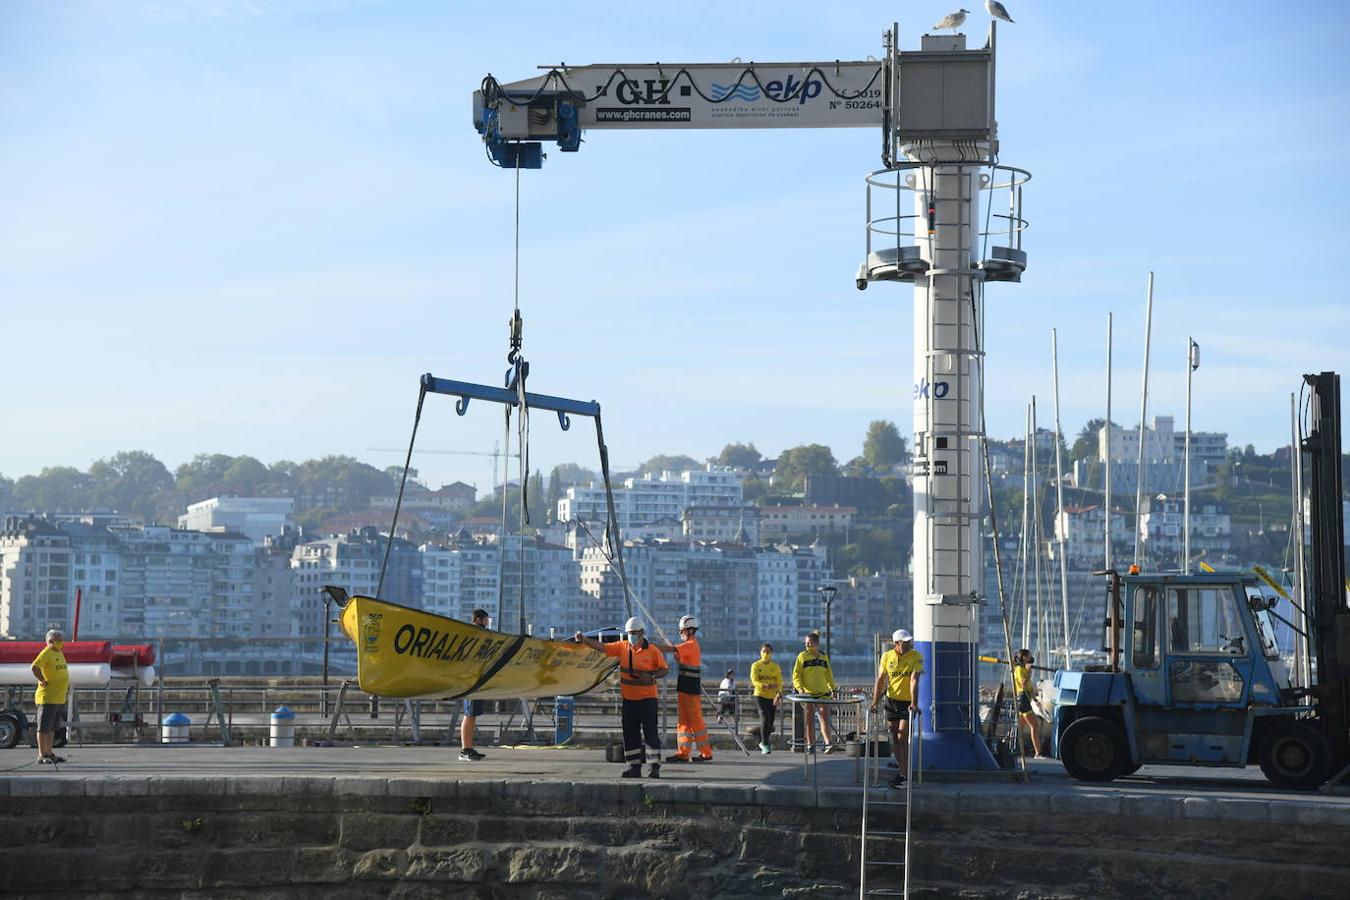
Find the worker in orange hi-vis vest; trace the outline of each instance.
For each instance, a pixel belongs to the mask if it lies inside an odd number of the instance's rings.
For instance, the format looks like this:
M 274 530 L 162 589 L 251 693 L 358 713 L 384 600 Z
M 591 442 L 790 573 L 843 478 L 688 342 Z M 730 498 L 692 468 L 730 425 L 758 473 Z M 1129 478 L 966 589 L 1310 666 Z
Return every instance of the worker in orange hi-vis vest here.
M 667 762 L 704 762 L 712 760 L 712 749 L 702 709 L 701 666 L 701 650 L 696 637 L 698 622 L 693 615 L 685 615 L 678 621 L 679 632 L 683 640 L 677 645 L 654 644 L 660 651 L 674 654 L 678 662 L 677 691 L 678 717 L 678 752 L 666 758 Z M 697 745 L 698 755 L 693 754 Z
M 641 778 L 641 766 L 647 759 L 647 747 L 653 751 L 649 778 L 660 778 L 660 752 L 662 748 L 658 723 L 658 683 L 669 671 L 663 655 L 645 636 L 645 627 L 638 617 L 630 617 L 625 624 L 625 641 L 605 643 L 577 632 L 574 639 L 617 659 L 619 664 L 623 740 L 626 768 L 620 778 Z

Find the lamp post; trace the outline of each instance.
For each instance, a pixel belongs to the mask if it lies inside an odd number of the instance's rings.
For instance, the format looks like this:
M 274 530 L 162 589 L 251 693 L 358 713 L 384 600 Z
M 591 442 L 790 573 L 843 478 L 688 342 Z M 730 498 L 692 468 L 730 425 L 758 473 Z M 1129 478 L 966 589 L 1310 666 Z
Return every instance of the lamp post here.
M 822 597 L 825 606 L 826 628 L 826 654 L 828 658 L 831 653 L 831 609 L 833 601 L 838 589 L 835 585 L 827 584 L 818 587 L 817 591 Z

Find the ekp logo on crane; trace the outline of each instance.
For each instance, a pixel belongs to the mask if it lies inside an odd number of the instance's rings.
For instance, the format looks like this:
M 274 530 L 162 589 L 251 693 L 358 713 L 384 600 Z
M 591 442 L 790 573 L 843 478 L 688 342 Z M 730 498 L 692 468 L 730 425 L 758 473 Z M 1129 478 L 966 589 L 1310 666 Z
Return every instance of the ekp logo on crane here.
M 761 87 L 757 82 L 742 80 L 726 84 L 712 83 L 710 97 L 715 102 L 734 101 L 744 103 L 758 103 L 765 97 L 780 103 L 792 102 L 803 105 L 823 92 L 824 82 L 818 78 L 799 79 L 790 73 L 786 78 L 770 80 Z M 614 100 L 626 106 L 666 106 L 671 104 L 672 95 L 680 99 L 691 97 L 692 89 L 688 83 L 674 87 L 672 79 L 653 78 L 649 79 L 623 79 L 614 86 Z
M 821 94 L 824 82 L 816 78 L 798 80 L 790 73 L 786 79 L 780 80 L 775 79 L 763 85 L 763 95 L 780 102 L 794 100 L 800 105 Z M 731 97 L 740 102 L 753 103 L 761 100 L 761 90 L 757 84 L 739 82 L 725 85 L 713 82 L 711 96 L 714 101 L 722 102 Z

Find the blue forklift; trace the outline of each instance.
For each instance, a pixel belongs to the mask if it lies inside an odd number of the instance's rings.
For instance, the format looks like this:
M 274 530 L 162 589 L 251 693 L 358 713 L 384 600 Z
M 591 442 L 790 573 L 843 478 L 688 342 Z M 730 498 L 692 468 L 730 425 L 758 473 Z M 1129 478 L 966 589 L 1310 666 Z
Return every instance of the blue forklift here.
M 1309 790 L 1346 775 L 1350 752 L 1350 609 L 1346 604 L 1339 375 L 1325 372 L 1303 378 L 1310 389 L 1308 430 L 1300 443 L 1309 477 L 1311 542 L 1311 569 L 1306 592 L 1306 610 L 1288 611 L 1277 593 L 1255 576 L 1242 572 L 1189 575 L 1108 572 L 1106 635 L 1107 665 L 1080 671 L 1058 671 L 1054 730 L 1057 753 L 1069 775 L 1081 781 L 1103 782 L 1131 774 L 1144 764 L 1238 767 L 1256 763 L 1275 787 Z M 1295 686 L 1275 640 L 1275 622 L 1284 622 L 1305 645 L 1312 667 L 1311 685 Z

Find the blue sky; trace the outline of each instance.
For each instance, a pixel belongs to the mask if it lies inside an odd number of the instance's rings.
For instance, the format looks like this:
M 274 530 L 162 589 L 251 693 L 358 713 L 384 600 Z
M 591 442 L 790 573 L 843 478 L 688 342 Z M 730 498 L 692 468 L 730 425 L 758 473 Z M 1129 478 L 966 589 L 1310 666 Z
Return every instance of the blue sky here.
M 268 462 L 344 452 L 387 466 L 398 458 L 365 450 L 405 443 L 420 372 L 494 384 L 501 376 L 511 296 L 513 175 L 488 165 L 470 121 L 470 94 L 487 72 L 514 81 L 551 62 L 857 59 L 880 53 L 880 33 L 899 15 L 906 47 L 953 3 L 521 4 L 507 14 L 489 4 L 196 0 L 0 3 L 0 326 L 6 372 L 0 473 L 13 478 L 54 463 L 81 466 L 121 449 L 146 449 L 173 466 L 202 451 L 253 454 Z M 1341 269 L 1350 167 L 1350 6 L 1301 3 L 1302 26 L 1279 4 L 1017 2 L 1000 36 L 998 108 L 1004 161 L 1033 171 L 1026 199 L 1030 267 L 1023 284 L 990 286 L 987 335 L 990 434 L 1016 436 L 1032 393 L 1050 410 L 1050 328 L 1059 328 L 1063 427 L 1070 433 L 1103 410 L 1105 314 L 1115 312 L 1116 420 L 1137 421 L 1146 271 L 1157 271 L 1150 411 L 1183 415 L 1185 336 L 1201 342 L 1205 361 L 1196 376 L 1196 426 L 1266 450 L 1288 441 L 1288 397 L 1305 369 L 1350 370 L 1350 311 Z M 828 443 L 842 461 L 858 453 L 867 421 L 887 417 L 909 432 L 912 320 L 910 290 L 880 284 L 860 294 L 852 278 L 863 251 L 863 176 L 879 164 L 873 130 L 591 134 L 578 154 L 558 154 L 522 178 L 521 297 L 534 390 L 601 401 L 614 462 L 635 463 L 659 451 L 711 456 L 730 440 L 754 440 L 767 455 L 801 442 Z M 484 451 L 502 436 L 499 416 L 480 406 L 460 420 L 444 397 L 430 400 L 421 447 Z M 594 461 L 593 441 L 535 417 L 534 464 Z M 491 468 L 475 457 L 424 456 L 418 463 L 432 482 L 459 477 L 486 487 Z

